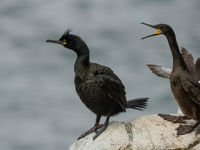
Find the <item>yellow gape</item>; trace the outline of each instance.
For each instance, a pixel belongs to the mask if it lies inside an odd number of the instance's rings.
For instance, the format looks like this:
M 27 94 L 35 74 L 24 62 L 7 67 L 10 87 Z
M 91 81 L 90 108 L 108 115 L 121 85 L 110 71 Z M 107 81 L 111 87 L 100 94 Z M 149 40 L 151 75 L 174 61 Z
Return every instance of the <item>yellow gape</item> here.
M 66 42 L 61 43 L 64 45 L 65 45 L 68 43 Z
M 158 31 L 153 34 L 161 34 L 163 32 L 159 29 L 155 29 Z

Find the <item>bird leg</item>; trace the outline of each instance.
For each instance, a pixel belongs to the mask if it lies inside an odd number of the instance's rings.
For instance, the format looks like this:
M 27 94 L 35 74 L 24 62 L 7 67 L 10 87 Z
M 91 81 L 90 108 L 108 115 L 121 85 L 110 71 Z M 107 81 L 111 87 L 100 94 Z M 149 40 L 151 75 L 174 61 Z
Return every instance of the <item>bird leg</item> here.
M 102 128 L 99 129 L 99 131 L 97 131 L 95 136 L 93 138 L 94 141 L 102 132 L 103 134 L 103 130 L 104 132 L 108 126 L 109 122 L 110 115 L 108 115 L 104 124 Z
M 181 125 L 176 129 L 177 131 L 177 135 L 181 135 L 189 133 L 193 131 L 200 123 L 200 121 L 197 121 L 193 126 L 191 125 Z
M 82 138 L 95 131 L 96 132 L 98 132 L 96 131 L 104 125 L 100 124 L 99 123 L 101 116 L 102 115 L 97 115 L 96 117 L 96 121 L 93 127 L 79 136 L 77 140 L 81 139 Z
M 177 116 L 166 114 L 158 114 L 159 116 L 165 120 L 166 120 L 173 123 L 181 123 L 186 124 L 186 120 L 185 122 L 186 119 L 191 119 L 186 116 Z
M 99 120 L 100 122 L 101 115 L 97 115 L 96 121 L 94 126 L 94 130 L 96 134 L 97 130 L 101 128 L 102 126 L 103 128 L 103 124 L 99 124 Z M 93 132 L 93 131 L 92 130 L 92 132 Z

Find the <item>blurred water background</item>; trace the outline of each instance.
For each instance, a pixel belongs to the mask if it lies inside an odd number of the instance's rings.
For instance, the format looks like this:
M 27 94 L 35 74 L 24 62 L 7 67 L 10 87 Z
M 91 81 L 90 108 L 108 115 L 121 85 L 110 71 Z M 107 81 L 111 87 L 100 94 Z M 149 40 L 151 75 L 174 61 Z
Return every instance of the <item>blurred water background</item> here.
M 128 99 L 147 96 L 150 98 L 148 108 L 143 112 L 139 112 L 134 110 L 130 110 L 110 119 L 116 121 L 130 120 L 139 116 L 156 113 L 175 113 L 177 110 L 177 105 L 172 96 L 168 80 L 159 78 L 152 74 L 146 66 L 149 63 L 167 66 L 171 66 L 172 59 L 168 44 L 164 36 L 155 37 L 142 41 L 140 38 L 155 31 L 139 23 L 144 22 L 152 24 L 163 23 L 170 24 L 174 29 L 176 33 L 179 45 L 189 49 L 196 58 L 200 56 L 199 50 L 200 46 L 200 0 L 194 0 L 193 1 L 183 0 L 95 0 L 0 0 L 0 78 L 0 150 L 66 150 L 76 139 L 80 134 L 93 126 L 96 116 L 92 113 L 83 105 L 75 92 L 73 80 L 74 80 L 73 66 L 76 56 L 73 52 L 58 45 L 45 43 L 45 39 L 58 39 L 67 28 L 73 29 L 73 33 L 81 36 L 87 43 L 91 51 L 91 61 L 106 65 L 112 68 L 121 79 L 126 87 L 127 95 Z

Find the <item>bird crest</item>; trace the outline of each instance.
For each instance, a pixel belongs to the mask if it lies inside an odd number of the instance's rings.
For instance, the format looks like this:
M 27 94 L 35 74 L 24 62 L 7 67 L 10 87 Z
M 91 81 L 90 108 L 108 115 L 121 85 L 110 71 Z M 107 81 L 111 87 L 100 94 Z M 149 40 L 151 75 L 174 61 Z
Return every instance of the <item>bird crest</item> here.
M 70 31 L 71 33 L 71 29 L 67 29 L 67 32 L 66 30 L 62 36 L 61 36 L 59 40 L 62 41 L 66 40 L 69 36 L 70 34 L 71 36 Z
M 64 32 L 63 36 L 67 36 L 71 34 L 69 33 L 73 30 L 72 29 L 68 29 Z

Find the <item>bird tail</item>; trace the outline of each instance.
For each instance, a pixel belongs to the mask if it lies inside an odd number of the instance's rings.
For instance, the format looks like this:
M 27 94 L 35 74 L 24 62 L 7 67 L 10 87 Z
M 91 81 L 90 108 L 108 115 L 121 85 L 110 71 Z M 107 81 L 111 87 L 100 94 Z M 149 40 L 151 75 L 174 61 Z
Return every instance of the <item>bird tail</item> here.
M 137 99 L 132 99 L 134 100 L 127 101 L 127 104 L 126 108 L 130 108 L 138 110 L 142 110 L 141 111 L 146 108 L 147 104 L 149 98 L 135 98 Z

